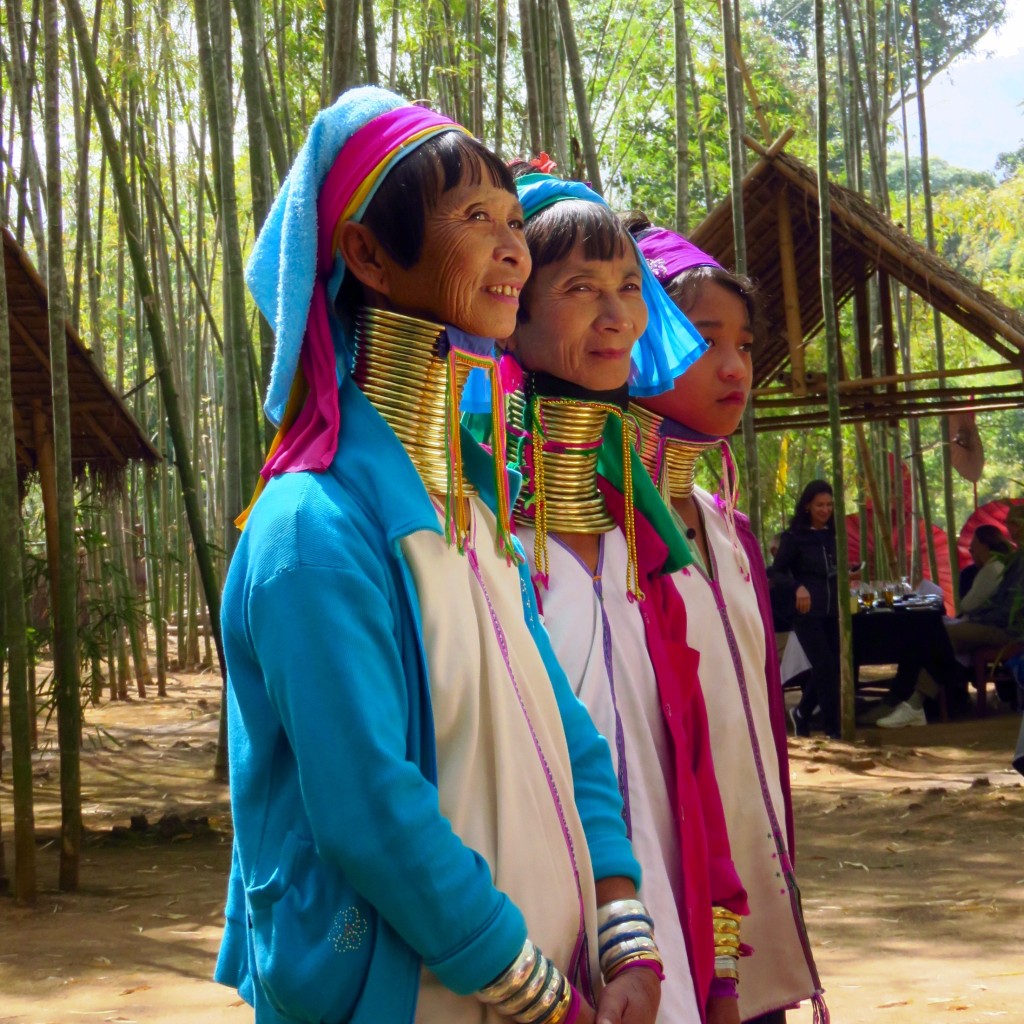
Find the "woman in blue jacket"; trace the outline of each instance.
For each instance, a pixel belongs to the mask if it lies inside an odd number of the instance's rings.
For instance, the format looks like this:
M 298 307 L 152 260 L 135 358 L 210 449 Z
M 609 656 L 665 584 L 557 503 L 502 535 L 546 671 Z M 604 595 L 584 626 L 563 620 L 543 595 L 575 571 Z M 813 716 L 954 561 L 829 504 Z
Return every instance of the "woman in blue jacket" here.
M 223 606 L 235 844 L 218 978 L 254 1005 L 258 1023 L 319 1022 L 590 1024 L 597 1009 L 610 1024 L 648 1022 L 628 1008 L 637 972 L 624 972 L 602 988 L 598 965 L 598 924 L 645 911 L 634 901 L 639 871 L 629 848 L 607 746 L 568 687 L 538 619 L 523 559 L 508 530 L 509 486 L 505 469 L 458 429 L 458 394 L 470 367 L 493 368 L 492 339 L 510 334 L 530 264 L 515 187 L 503 165 L 460 126 L 377 88 L 351 90 L 318 116 L 256 244 L 246 275 L 256 301 L 275 328 L 276 348 L 266 410 L 281 426 L 226 581 Z
M 795 611 L 793 629 L 812 666 L 805 678 L 801 700 L 792 713 L 796 736 L 810 736 L 810 718 L 820 705 L 825 732 L 832 738 L 839 737 L 839 653 L 836 543 L 832 486 L 825 480 L 812 480 L 803 490 L 787 529 L 781 536 L 779 548 L 769 572 L 769 576 L 790 582 L 795 588 Z

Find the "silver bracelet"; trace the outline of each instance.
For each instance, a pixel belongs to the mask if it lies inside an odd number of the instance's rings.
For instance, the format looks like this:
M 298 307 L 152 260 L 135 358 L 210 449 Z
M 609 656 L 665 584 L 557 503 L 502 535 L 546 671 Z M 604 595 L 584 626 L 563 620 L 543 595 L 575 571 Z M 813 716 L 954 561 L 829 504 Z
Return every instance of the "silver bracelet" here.
M 485 1004 L 493 1006 L 497 1012 L 521 1024 L 544 1024 L 558 1009 L 566 995 L 568 982 L 560 970 L 527 939 L 517 957 L 501 975 L 476 993 L 478 999 Z
M 626 959 L 645 953 L 660 962 L 660 954 L 654 936 L 653 921 L 643 903 L 634 899 L 612 901 L 598 908 L 598 933 L 600 966 L 603 976 L 607 979 L 614 973 L 616 966 Z
M 623 899 L 619 900 L 613 900 L 598 907 L 597 916 L 598 931 L 602 930 L 609 922 L 617 919 L 637 917 L 643 919 L 653 930 L 653 922 L 645 905 L 637 899 Z
M 478 991 L 478 999 L 489 1004 L 497 1004 L 510 996 L 519 992 L 536 969 L 539 952 L 527 938 L 520 952 L 506 970 L 490 983 Z

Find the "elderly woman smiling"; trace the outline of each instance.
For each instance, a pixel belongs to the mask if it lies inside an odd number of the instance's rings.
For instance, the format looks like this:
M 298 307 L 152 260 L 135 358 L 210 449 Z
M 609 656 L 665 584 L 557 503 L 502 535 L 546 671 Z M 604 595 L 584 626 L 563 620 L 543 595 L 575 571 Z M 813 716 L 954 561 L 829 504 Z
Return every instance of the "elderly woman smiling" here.
M 228 575 L 224 599 L 235 843 L 224 939 L 216 976 L 254 1005 L 258 1024 L 321 1022 L 590 1024 L 599 995 L 604 1021 L 620 1024 L 631 981 L 599 986 L 598 905 L 634 897 L 639 872 L 627 839 L 607 748 L 555 661 L 535 610 L 525 566 L 510 534 L 507 471 L 458 429 L 458 393 L 471 367 L 493 370 L 492 339 L 511 333 L 530 264 L 519 201 L 505 166 L 456 124 L 379 89 L 355 89 L 318 117 L 261 234 L 248 271 L 249 287 L 275 328 L 277 347 L 267 409 L 282 424 Z
M 690 561 L 686 545 L 631 445 L 631 433 L 621 427 L 630 381 L 638 391 L 664 389 L 701 349 L 691 340 L 687 358 L 664 358 L 664 345 L 688 338 L 693 330 L 652 278 L 628 233 L 606 206 L 585 185 L 529 174 L 517 182 L 527 216 L 526 235 L 535 269 L 523 293 L 518 325 L 507 344 L 525 373 L 521 390 L 512 397 L 509 427 L 510 458 L 527 476 L 515 513 L 520 535 L 528 551 L 551 640 L 572 685 L 612 744 L 627 828 L 644 871 L 642 895 L 655 921 L 666 974 L 658 1020 L 668 1024 L 738 1020 L 734 986 L 739 916 L 746 911 L 746 895 L 734 869 L 707 740 L 707 723 L 692 652 L 686 645 L 685 609 L 665 573 Z

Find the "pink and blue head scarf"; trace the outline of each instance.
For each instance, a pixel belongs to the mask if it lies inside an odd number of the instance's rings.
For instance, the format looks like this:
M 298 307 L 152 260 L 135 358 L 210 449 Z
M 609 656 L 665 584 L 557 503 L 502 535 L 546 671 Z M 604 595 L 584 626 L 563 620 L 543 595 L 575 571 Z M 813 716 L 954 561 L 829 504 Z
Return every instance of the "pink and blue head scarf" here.
M 361 87 L 345 92 L 332 106 L 318 114 L 260 232 L 246 270 L 246 280 L 255 301 L 275 332 L 276 343 L 270 382 L 264 406 L 267 416 L 280 428 L 261 475 L 264 481 L 283 472 L 327 469 L 336 453 L 339 423 L 338 376 L 347 372 L 352 355 L 351 342 L 330 312 L 346 270 L 337 248 L 336 231 L 339 222 L 361 219 L 376 190 L 392 168 L 424 142 L 444 132 L 467 130 L 445 117 L 377 87 Z

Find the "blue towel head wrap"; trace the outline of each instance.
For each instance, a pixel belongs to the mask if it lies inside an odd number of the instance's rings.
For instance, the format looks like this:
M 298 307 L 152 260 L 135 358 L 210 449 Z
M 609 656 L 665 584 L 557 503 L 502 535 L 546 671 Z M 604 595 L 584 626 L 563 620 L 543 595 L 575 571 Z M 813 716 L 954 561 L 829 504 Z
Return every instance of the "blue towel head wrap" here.
M 292 167 L 280 189 L 258 237 L 246 268 L 245 280 L 257 304 L 273 328 L 276 340 L 271 377 L 263 409 L 272 422 L 280 424 L 298 366 L 317 272 L 318 244 L 318 197 L 327 176 L 341 150 L 355 132 L 384 113 L 410 105 L 407 100 L 384 89 L 368 86 L 347 90 L 332 106 L 318 113 Z M 336 320 L 332 318 L 331 327 L 341 372 L 345 372 L 352 354 Z M 338 255 L 326 284 L 327 300 L 333 304 L 345 272 L 344 261 Z M 410 154 L 426 137 L 402 148 L 393 158 L 394 164 Z M 360 219 L 374 193 L 371 189 L 353 218 Z M 438 126 L 436 134 L 446 130 L 458 130 L 458 125 Z M 376 179 L 379 186 L 390 166 Z

